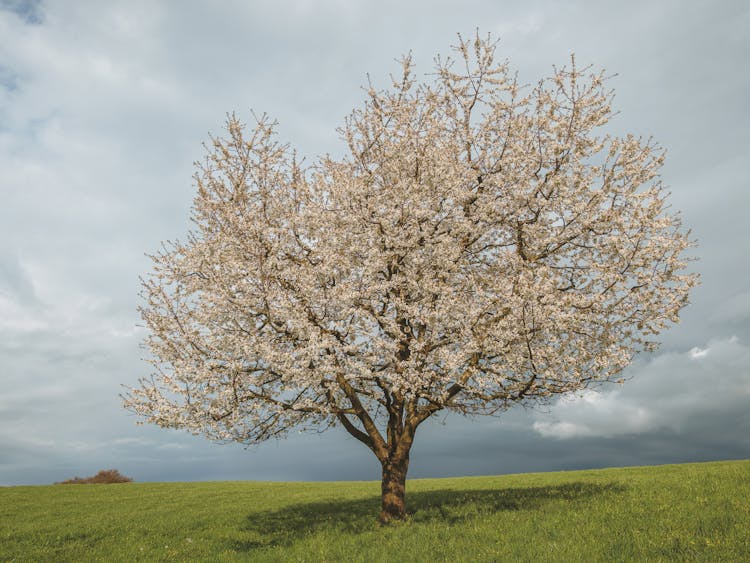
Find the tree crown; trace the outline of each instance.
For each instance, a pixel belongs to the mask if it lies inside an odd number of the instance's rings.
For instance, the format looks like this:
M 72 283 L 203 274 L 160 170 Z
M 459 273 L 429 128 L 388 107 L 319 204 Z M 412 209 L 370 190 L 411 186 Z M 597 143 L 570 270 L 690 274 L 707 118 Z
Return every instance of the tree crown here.
M 316 426 L 340 423 L 377 453 L 442 408 L 467 414 L 495 413 L 515 403 L 543 401 L 603 381 L 615 381 L 637 352 L 653 348 L 652 338 L 677 318 L 697 277 L 685 272 L 690 241 L 677 214 L 670 214 L 658 175 L 664 156 L 656 143 L 629 135 L 621 138 L 600 132 L 612 113 L 605 74 L 577 68 L 574 60 L 531 87 L 521 87 L 505 62 L 495 60 L 495 42 L 478 37 L 460 41 L 452 58 L 437 58 L 430 82 L 417 82 L 411 57 L 403 58 L 401 74 L 387 90 L 368 89 L 365 104 L 351 113 L 339 131 L 350 151 L 343 159 L 324 157 L 306 167 L 275 137 L 273 121 L 263 116 L 249 133 L 234 115 L 228 117 L 226 138 L 213 138 L 197 171 L 193 217 L 196 227 L 185 242 L 170 243 L 153 257 L 154 275 L 144 280 L 142 316 L 150 332 L 146 341 L 156 373 L 126 395 L 126 406 L 159 425 L 184 428 L 218 439 L 256 443 L 300 425 Z M 388 420 L 388 437 L 377 433 L 378 420 Z

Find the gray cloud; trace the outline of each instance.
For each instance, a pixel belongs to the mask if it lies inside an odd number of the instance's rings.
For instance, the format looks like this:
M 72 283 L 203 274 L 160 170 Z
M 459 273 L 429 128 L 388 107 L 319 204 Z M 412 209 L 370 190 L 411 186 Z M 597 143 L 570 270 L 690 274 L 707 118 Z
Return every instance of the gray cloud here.
M 184 236 L 189 228 L 192 167 L 209 132 L 220 133 L 225 112 L 232 111 L 249 120 L 251 108 L 279 119 L 281 137 L 312 159 L 320 153 L 343 151 L 335 130 L 350 109 L 360 103 L 367 72 L 377 85 L 385 85 L 398 57 L 411 49 L 421 71 L 429 72 L 433 55 L 445 51 L 457 33 L 491 32 L 501 39 L 499 56 L 508 57 L 523 81 L 532 82 L 575 52 L 579 63 L 603 66 L 614 74 L 616 116 L 609 130 L 654 136 L 669 150 L 662 180 L 672 188 L 672 201 L 701 244 L 695 251 L 702 280 L 680 325 L 664 335 L 662 352 L 635 362 L 625 385 L 554 406 L 549 412 L 511 411 L 495 419 L 468 420 L 453 416 L 428 422 L 418 435 L 411 466 L 412 476 L 493 473 L 741 457 L 748 457 L 748 353 L 750 314 L 747 212 L 750 202 L 748 116 L 745 107 L 750 81 L 744 58 L 750 47 L 750 10 L 745 2 L 534 2 L 384 2 L 369 4 L 340 1 L 275 3 L 30 2 L 0 1 L 0 383 L 0 484 L 49 482 L 114 466 L 139 480 L 378 478 L 378 467 L 370 452 L 338 429 L 320 436 L 300 435 L 247 450 L 161 429 L 135 426 L 135 418 L 122 410 L 117 393 L 149 372 L 140 358 L 137 306 L 138 277 L 150 269 L 144 253 L 157 249 L 160 241 Z
M 19 305 L 24 306 L 32 306 L 38 302 L 32 279 L 15 253 L 9 249 L 0 247 L 0 307 L 11 309 Z M 0 323 L 12 322 L 13 314 L 6 310 Z
M 630 368 L 631 380 L 621 387 L 599 391 L 586 391 L 577 397 L 559 400 L 554 409 L 554 416 L 538 417 L 532 427 L 542 435 L 563 439 L 579 437 L 600 437 L 607 438 L 670 430 L 679 434 L 687 428 L 693 429 L 696 418 L 710 418 L 723 421 L 722 425 L 729 429 L 747 412 L 750 401 L 750 348 L 736 337 L 714 341 L 703 348 L 697 346 L 684 353 L 665 353 L 647 361 L 638 362 Z
M 14 14 L 26 24 L 41 24 L 43 21 L 43 16 L 41 8 L 41 0 L 0 0 L 0 10 L 9 12 Z

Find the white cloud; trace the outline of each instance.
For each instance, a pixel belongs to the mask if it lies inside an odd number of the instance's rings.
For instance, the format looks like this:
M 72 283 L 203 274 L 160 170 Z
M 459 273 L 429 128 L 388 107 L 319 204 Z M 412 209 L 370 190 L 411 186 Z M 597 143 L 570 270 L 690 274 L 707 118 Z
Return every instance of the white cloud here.
M 689 351 L 689 355 L 691 359 L 696 359 L 704 357 L 709 353 L 709 349 L 707 348 L 703 349 L 698 347 L 694 347 Z
M 616 391 L 605 393 L 588 390 L 576 398 L 561 400 L 553 411 L 553 420 L 536 420 L 531 427 L 545 437 L 565 438 L 586 437 L 612 437 L 617 435 L 641 433 L 655 427 L 655 416 L 645 407 L 631 404 Z M 609 420 L 610 424 L 598 424 L 597 420 Z M 587 414 L 580 417 L 582 410 Z
M 619 386 L 598 391 L 589 390 L 574 398 L 558 400 L 547 415 L 538 414 L 531 427 L 543 436 L 561 439 L 595 437 L 607 438 L 652 432 L 666 429 L 679 432 L 695 417 L 705 415 L 727 416 L 731 412 L 745 413 L 750 397 L 750 347 L 734 336 L 726 339 L 712 341 L 705 348 L 695 347 L 685 353 L 670 353 L 657 356 L 645 362 L 638 362 L 627 371 L 632 379 Z

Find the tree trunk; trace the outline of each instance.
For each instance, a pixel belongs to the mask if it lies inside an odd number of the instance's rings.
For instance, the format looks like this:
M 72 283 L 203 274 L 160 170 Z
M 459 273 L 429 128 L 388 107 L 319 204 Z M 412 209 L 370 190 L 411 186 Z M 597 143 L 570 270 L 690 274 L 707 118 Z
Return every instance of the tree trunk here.
M 382 463 L 382 483 L 381 487 L 382 495 L 382 507 L 379 520 L 382 524 L 386 524 L 394 520 L 402 520 L 406 518 L 405 499 L 405 484 L 409 461 L 407 455 L 405 459 L 391 461 L 390 459 Z

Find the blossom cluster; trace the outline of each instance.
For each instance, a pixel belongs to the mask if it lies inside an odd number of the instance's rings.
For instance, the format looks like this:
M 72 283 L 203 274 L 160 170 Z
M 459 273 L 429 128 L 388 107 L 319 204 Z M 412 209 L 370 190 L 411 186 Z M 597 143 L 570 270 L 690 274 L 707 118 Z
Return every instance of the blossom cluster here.
M 126 395 L 126 406 L 158 425 L 184 428 L 216 439 L 255 443 L 300 426 L 317 428 L 340 423 L 362 440 L 377 440 L 377 425 L 413 428 L 433 413 L 444 409 L 470 414 L 494 413 L 519 402 L 538 402 L 603 381 L 616 381 L 637 352 L 654 348 L 653 338 L 677 318 L 697 277 L 687 272 L 686 250 L 693 244 L 678 215 L 668 212 L 667 195 L 658 178 L 664 152 L 651 139 L 612 136 L 602 130 L 613 112 L 605 75 L 571 63 L 531 87 L 521 87 L 505 62 L 496 62 L 494 42 L 479 38 L 459 43 L 452 58 L 437 58 L 430 82 L 418 82 L 409 56 L 402 60 L 402 72 L 388 89 L 369 88 L 364 106 L 352 112 L 339 132 L 350 150 L 344 159 L 323 157 L 304 167 L 290 148 L 276 140 L 274 122 L 261 116 L 249 131 L 235 116 L 228 117 L 226 138 L 213 138 L 197 171 L 193 217 L 196 227 L 185 241 L 168 243 L 153 257 L 154 273 L 144 281 L 142 314 L 155 373 Z

